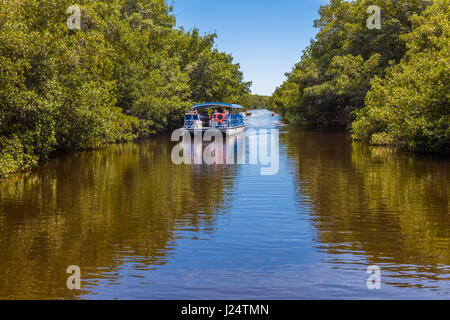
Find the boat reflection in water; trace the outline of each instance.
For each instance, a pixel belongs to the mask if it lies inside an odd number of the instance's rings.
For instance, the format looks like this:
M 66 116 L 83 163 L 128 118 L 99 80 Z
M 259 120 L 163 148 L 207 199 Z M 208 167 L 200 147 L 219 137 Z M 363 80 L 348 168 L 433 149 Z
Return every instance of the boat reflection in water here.
M 259 129 L 249 128 L 246 133 L 230 134 L 223 136 L 223 132 L 215 129 L 210 129 L 206 131 L 198 130 L 192 131 L 193 138 L 190 132 L 184 129 L 175 130 L 171 137 L 172 141 L 182 141 L 174 147 L 171 155 L 173 163 L 177 164 L 200 165 L 228 165 L 241 164 L 260 165 L 260 175 L 273 175 L 277 173 L 279 169 L 279 133 L 278 129 Z
M 191 134 L 188 132 L 183 132 L 182 141 L 176 146 L 172 152 L 172 157 L 176 157 L 182 149 L 182 162 L 185 164 L 204 165 L 210 165 L 214 164 L 219 165 L 242 164 L 246 164 L 246 137 L 244 133 L 228 135 L 222 138 L 222 133 L 218 131 L 210 130 L 204 134 L 201 132 L 196 132 L 191 140 Z M 174 161 L 176 163 L 181 161 Z

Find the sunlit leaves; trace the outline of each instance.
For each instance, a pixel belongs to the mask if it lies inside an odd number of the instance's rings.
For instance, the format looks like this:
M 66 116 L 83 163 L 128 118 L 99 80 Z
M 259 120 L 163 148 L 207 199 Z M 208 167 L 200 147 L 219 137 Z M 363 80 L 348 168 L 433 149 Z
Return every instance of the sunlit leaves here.
M 449 3 L 445 0 L 438 0 L 420 16 L 414 17 L 414 21 L 422 21 L 421 25 L 416 23 L 414 31 L 402 38 L 409 40 L 408 45 L 409 50 L 400 64 L 393 67 L 389 70 L 386 79 L 374 81 L 371 89 L 367 95 L 366 106 L 358 113 L 358 117 L 353 126 L 353 134 L 355 138 L 369 141 L 375 144 L 393 144 L 414 151 L 449 152 L 450 139 L 450 74 L 449 63 L 450 59 L 449 27 Z
M 0 144 L 0 175 L 25 168 L 59 149 L 82 149 L 96 147 L 104 143 L 133 139 L 139 135 L 172 128 L 181 122 L 185 109 L 194 102 L 218 101 L 236 102 L 249 91 L 249 83 L 245 83 L 238 64 L 233 64 L 232 57 L 213 48 L 215 34 L 200 36 L 197 29 L 190 32 L 175 29 L 175 19 L 170 6 L 163 0 L 145 0 L 77 1 L 81 15 L 80 30 L 69 30 L 66 25 L 68 16 L 66 9 L 74 3 L 69 0 L 5 0 L 0 3 Z
M 315 21 L 315 26 L 319 29 L 317 35 L 310 45 L 304 52 L 302 59 L 289 74 L 285 84 L 277 89 L 272 100 L 273 107 L 291 121 L 299 121 L 316 126 L 338 126 L 345 127 L 354 119 L 353 112 L 363 107 L 366 94 L 370 87 L 370 81 L 376 76 L 383 77 L 386 68 L 392 63 L 400 61 L 406 50 L 406 44 L 400 40 L 400 36 L 411 31 L 411 23 L 409 19 L 413 14 L 422 12 L 427 1 L 361 0 L 353 1 L 333 0 L 328 4 L 321 7 L 319 19 Z M 381 30 L 367 28 L 367 8 L 372 5 L 376 5 L 381 8 L 382 21 Z

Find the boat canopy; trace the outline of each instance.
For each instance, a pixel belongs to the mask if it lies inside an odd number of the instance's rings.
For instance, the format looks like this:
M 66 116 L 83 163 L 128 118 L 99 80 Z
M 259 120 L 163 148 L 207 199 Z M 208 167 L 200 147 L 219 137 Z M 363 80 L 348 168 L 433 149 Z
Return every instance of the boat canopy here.
M 207 109 L 217 107 L 222 107 L 239 109 L 243 109 L 243 107 L 239 105 L 234 104 L 220 103 L 201 103 L 203 104 L 198 104 L 193 106 L 192 109 Z

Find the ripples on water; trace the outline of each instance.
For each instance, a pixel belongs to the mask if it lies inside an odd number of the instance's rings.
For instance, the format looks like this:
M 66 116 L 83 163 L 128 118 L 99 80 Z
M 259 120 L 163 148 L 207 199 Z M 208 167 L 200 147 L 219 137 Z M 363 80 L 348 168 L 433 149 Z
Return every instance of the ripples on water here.
M 98 150 L 59 156 L 30 173 L 11 177 L 0 182 L 0 298 L 56 298 L 215 299 L 390 298 L 448 298 L 450 293 L 450 230 L 449 195 L 450 161 L 445 158 L 403 155 L 390 150 L 354 143 L 342 132 L 303 131 L 280 126 L 280 119 L 264 111 L 257 111 L 246 120 L 249 128 L 280 128 L 280 169 L 277 175 L 261 176 L 257 165 L 172 165 L 170 154 L 173 144 L 167 135 L 134 143 L 107 146 Z M 66 290 L 66 267 L 73 264 L 81 266 L 82 292 Z M 368 265 L 380 265 L 382 274 L 382 289 L 374 291 L 366 288 Z

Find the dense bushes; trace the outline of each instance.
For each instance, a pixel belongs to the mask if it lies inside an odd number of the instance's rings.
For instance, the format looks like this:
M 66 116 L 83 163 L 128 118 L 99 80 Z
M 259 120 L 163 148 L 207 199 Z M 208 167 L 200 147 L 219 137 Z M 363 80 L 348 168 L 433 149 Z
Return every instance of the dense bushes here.
M 270 96 L 259 95 L 255 94 L 247 94 L 242 100 L 241 99 L 242 103 L 240 103 L 248 109 L 266 109 L 270 108 Z
M 449 88 L 450 80 L 449 63 L 450 59 L 449 48 L 449 2 L 444 0 L 438 0 L 420 16 L 416 16 L 412 19 L 415 27 L 413 32 L 402 37 L 408 46 L 408 51 L 402 61 L 397 65 L 389 69 L 385 79 L 375 79 L 366 99 L 366 106 L 357 113 L 357 118 L 353 125 L 353 134 L 355 138 L 369 141 L 375 144 L 394 144 L 410 150 L 437 152 L 438 151 L 449 151 L 450 131 L 450 92 Z
M 76 1 L 81 10 L 81 30 L 69 30 L 65 24 L 69 16 L 65 10 L 74 3 L 69 0 L 7 0 L 0 2 L 0 175 L 23 169 L 48 156 L 53 151 L 59 149 L 74 150 L 95 147 L 105 143 L 132 139 L 141 134 L 165 130 L 177 125 L 182 118 L 183 112 L 190 104 L 212 100 L 235 102 L 248 93 L 249 83 L 245 83 L 238 65 L 232 62 L 232 57 L 213 48 L 215 35 L 200 36 L 198 30 L 187 32 L 175 29 L 175 20 L 171 13 L 171 7 L 163 0 L 136 0 Z
M 385 0 L 375 1 L 357 0 L 350 2 L 339 0 L 331 0 L 329 4 L 321 7 L 320 17 L 314 24 L 320 31 L 305 51 L 302 59 L 287 76 L 286 82 L 276 90 L 271 100 L 271 106 L 291 121 L 316 126 L 336 126 L 347 127 L 358 117 L 353 126 L 354 137 L 376 143 L 397 145 L 411 150 L 442 151 L 449 142 L 449 59 L 448 54 L 449 0 L 423 1 L 403 1 Z M 367 9 L 371 5 L 378 5 L 381 9 L 382 24 L 380 30 L 368 28 L 366 24 L 368 16 Z

